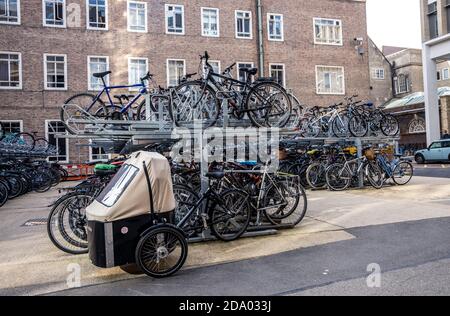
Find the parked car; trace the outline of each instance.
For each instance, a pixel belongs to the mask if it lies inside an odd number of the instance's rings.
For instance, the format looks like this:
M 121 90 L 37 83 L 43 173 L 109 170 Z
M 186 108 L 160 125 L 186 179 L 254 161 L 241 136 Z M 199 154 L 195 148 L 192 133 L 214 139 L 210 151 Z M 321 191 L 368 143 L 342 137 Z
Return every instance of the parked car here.
M 445 139 L 433 142 L 427 149 L 420 150 L 415 153 L 415 161 L 419 164 L 423 164 L 427 162 L 446 162 L 450 161 L 450 139 Z

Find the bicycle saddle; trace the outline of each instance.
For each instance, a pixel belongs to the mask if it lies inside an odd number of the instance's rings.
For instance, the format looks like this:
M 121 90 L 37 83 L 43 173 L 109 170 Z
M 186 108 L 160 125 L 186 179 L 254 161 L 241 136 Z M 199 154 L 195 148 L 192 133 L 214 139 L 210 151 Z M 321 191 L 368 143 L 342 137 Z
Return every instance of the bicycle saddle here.
M 209 172 L 204 175 L 208 178 L 217 179 L 221 179 L 225 177 L 225 173 L 223 172 Z
M 98 78 L 102 78 L 112 73 L 111 71 L 106 71 L 104 72 L 99 73 L 95 73 L 94 72 L 93 77 Z
M 249 74 L 250 75 L 256 75 L 258 71 L 258 69 L 256 68 L 243 68 L 239 69 Z

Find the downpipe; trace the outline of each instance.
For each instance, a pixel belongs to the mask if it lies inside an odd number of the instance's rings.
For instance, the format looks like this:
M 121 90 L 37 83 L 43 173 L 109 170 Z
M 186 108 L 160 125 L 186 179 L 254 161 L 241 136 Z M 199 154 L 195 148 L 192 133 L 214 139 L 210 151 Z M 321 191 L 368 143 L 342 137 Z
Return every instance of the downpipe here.
M 259 77 L 264 77 L 264 53 L 263 32 L 263 22 L 262 9 L 262 5 L 261 0 L 256 0 L 256 5 L 258 32 L 258 53 L 259 73 Z

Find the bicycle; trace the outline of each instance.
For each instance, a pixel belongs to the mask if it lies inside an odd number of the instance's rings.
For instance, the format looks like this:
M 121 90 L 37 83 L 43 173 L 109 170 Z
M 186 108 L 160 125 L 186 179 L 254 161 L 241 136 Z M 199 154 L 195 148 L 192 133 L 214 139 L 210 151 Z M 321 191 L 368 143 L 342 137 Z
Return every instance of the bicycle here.
M 408 184 L 411 180 L 414 174 L 414 168 L 412 164 L 407 161 L 401 160 L 401 155 L 395 155 L 395 159 L 390 161 L 385 154 L 380 151 L 376 152 L 376 161 L 378 165 L 382 171 L 384 175 L 384 182 L 391 178 L 395 184 L 400 185 L 404 185 Z
M 173 190 L 178 205 L 175 211 L 175 224 L 183 230 L 190 237 L 194 236 L 210 228 L 214 236 L 223 241 L 232 241 L 238 239 L 247 229 L 250 222 L 251 212 L 248 193 L 242 190 L 232 189 L 223 192 L 216 190 L 212 185 L 200 198 L 190 187 L 182 185 L 174 185 Z M 221 172 L 212 172 L 205 175 L 210 180 L 221 180 L 225 177 L 225 173 Z
M 326 174 L 326 181 L 329 188 L 334 191 L 342 191 L 348 189 L 353 182 L 358 182 L 362 177 L 367 179 L 372 187 L 380 190 L 384 184 L 383 175 L 379 167 L 375 161 L 368 158 L 369 157 L 374 159 L 374 155 L 371 149 L 365 149 L 362 157 L 353 158 L 348 160 L 345 154 L 343 155 L 344 163 L 335 163 L 328 168 Z
M 202 79 L 194 81 L 190 81 L 186 82 L 176 89 L 180 90 L 184 89 L 190 94 L 195 95 L 197 100 L 192 103 L 183 103 L 179 104 L 173 103 L 169 109 L 173 120 L 177 126 L 192 126 L 195 121 L 200 121 L 205 128 L 213 126 L 217 121 L 221 113 L 221 100 L 228 99 L 231 113 L 235 118 L 242 119 L 246 114 L 254 126 L 259 127 L 284 127 L 288 122 L 291 116 L 292 108 L 291 100 L 285 89 L 277 83 L 272 81 L 251 81 L 257 72 L 257 68 L 245 68 L 239 70 L 246 73 L 246 81 L 237 80 L 231 77 L 231 71 L 235 64 L 231 65 L 221 74 L 214 72 L 213 68 L 209 63 L 209 56 L 207 52 L 202 56 L 200 56 L 202 73 Z
M 133 116 L 129 110 L 136 104 L 141 97 L 148 93 L 148 90 L 145 81 L 152 81 L 153 74 L 147 73 L 145 77 L 140 78 L 140 84 L 108 86 L 105 81 L 105 77 L 111 74 L 111 70 L 99 73 L 92 74 L 94 77 L 101 79 L 103 86 L 102 90 L 96 95 L 85 93 L 78 94 L 66 100 L 60 111 L 60 117 L 66 128 L 69 133 L 75 134 L 79 131 L 83 130 L 86 124 L 79 121 L 87 120 L 95 123 L 96 118 L 105 120 L 110 119 L 127 119 L 132 120 Z M 118 105 L 113 102 L 110 92 L 114 90 L 127 89 L 138 89 L 138 93 L 125 105 L 122 105 L 122 99 L 130 99 L 130 97 L 124 98 L 121 96 L 115 96 L 120 98 L 121 105 Z M 101 98 L 105 93 L 109 102 L 107 105 Z M 101 124 L 99 128 L 104 127 Z

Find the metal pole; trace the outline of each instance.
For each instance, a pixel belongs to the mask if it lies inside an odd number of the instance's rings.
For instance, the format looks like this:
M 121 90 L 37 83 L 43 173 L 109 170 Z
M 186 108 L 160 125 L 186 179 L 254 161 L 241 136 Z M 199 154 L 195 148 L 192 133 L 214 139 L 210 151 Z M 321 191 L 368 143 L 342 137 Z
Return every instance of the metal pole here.
M 263 34 L 263 24 L 262 9 L 262 5 L 261 0 L 256 0 L 258 28 L 258 43 L 259 71 L 260 77 L 264 77 L 264 53 Z

